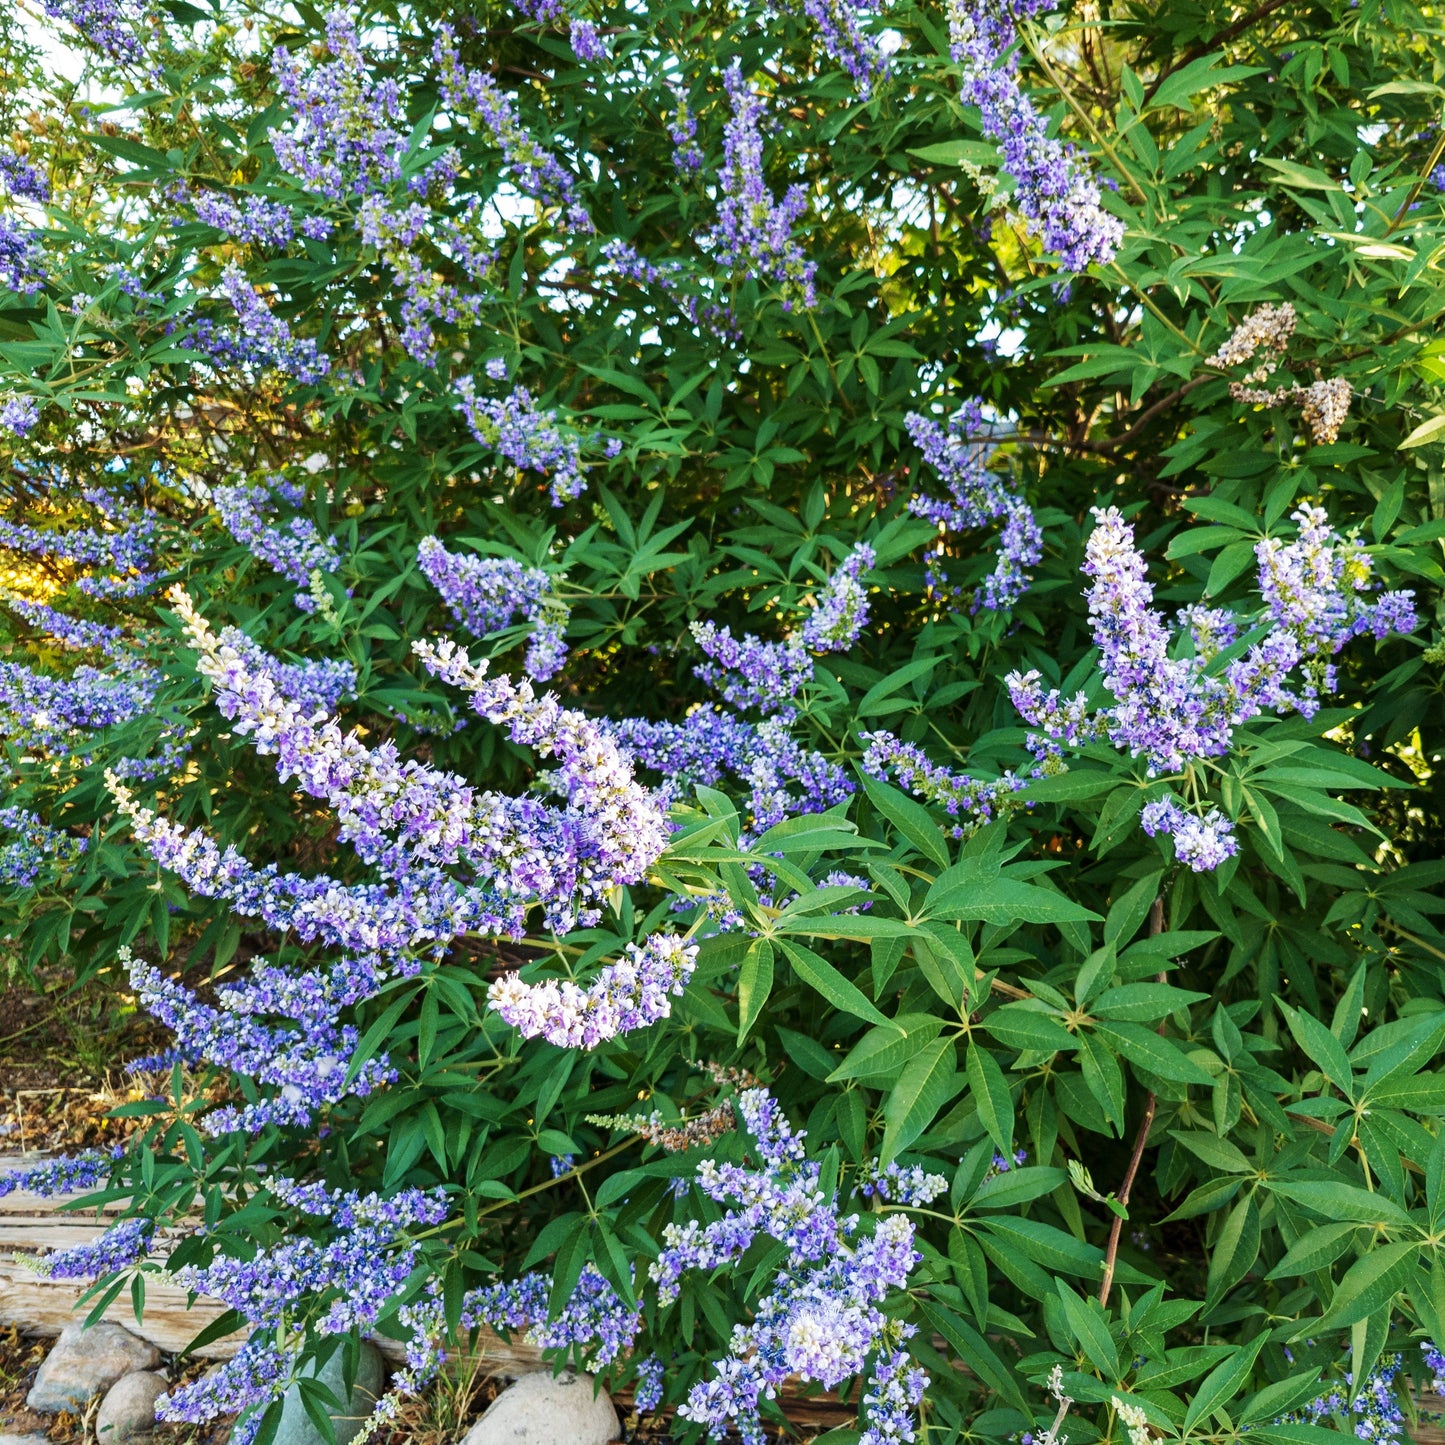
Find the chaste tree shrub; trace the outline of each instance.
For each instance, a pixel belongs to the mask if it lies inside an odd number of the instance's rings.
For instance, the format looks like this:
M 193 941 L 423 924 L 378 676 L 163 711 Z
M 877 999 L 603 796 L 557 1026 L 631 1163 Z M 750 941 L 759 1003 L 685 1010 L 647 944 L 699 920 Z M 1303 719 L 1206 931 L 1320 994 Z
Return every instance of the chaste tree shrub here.
M 364 0 L 325 13 L 302 0 L 27 0 L 0 16 L 0 383 L 4 938 L 25 965 L 68 959 L 162 1021 L 174 1044 L 144 1061 L 132 1144 L 37 1166 L 3 1184 L 130 1201 L 100 1242 L 47 1260 L 99 1307 L 166 1270 L 249 1332 L 235 1361 L 166 1398 L 173 1421 L 241 1412 L 237 1445 L 267 1445 L 300 1367 L 379 1334 L 406 1347 L 378 1422 L 482 1325 L 599 1372 L 682 1440 L 775 1433 L 795 1393 L 838 1393 L 857 1419 L 836 1441 L 1258 1440 L 1268 1445 L 1399 1434 L 1410 1384 L 1445 1374 L 1445 1141 L 1441 771 L 1445 149 L 1438 16 L 1405 0 L 1016 4 Z

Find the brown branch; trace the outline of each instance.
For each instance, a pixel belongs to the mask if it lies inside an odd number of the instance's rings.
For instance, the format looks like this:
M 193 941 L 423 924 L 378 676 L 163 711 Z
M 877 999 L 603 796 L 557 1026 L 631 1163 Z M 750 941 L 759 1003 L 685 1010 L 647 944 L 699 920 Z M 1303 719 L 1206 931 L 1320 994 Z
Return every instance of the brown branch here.
M 1195 60 L 1237 37 L 1256 23 L 1287 4 L 1290 0 L 1266 0 L 1265 4 L 1230 25 L 1206 41 L 1189 47 L 1181 58 L 1164 69 L 1146 89 L 1139 109 L 1141 113 L 1166 79 Z
M 1116 1198 L 1120 1208 L 1126 1209 L 1154 1119 L 1157 1105 L 1157 1096 L 1151 1091 L 1147 1096 L 1143 1116 L 1136 1134 L 1132 1154 Z M 1113 1281 L 1124 1216 L 1115 1212 L 1105 1253 L 1103 1277 L 1099 1297 L 1101 1305 L 1106 1305 Z M 1148 936 L 1153 937 L 1163 931 L 1164 917 L 1162 896 L 1155 899 L 1150 910 Z M 1165 982 L 1165 975 L 1162 971 L 1158 976 L 1158 982 Z M 1159 1032 L 1163 1032 L 1164 1022 L 1160 1021 Z

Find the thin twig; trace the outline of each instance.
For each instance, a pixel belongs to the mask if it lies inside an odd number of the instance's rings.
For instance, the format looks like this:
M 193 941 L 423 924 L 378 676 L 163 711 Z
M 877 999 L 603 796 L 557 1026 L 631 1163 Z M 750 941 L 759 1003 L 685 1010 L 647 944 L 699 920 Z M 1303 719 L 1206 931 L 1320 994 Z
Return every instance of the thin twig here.
M 1237 37 L 1256 23 L 1284 6 L 1290 0 L 1268 0 L 1264 5 L 1233 23 L 1204 42 L 1190 46 L 1178 60 L 1165 68 L 1146 88 L 1140 108 L 1141 114 L 1166 79 L 1195 60 Z
M 1143 1117 L 1136 1135 L 1132 1154 L 1116 1198 L 1121 1210 L 1127 1207 L 1133 1185 L 1140 1166 L 1157 1107 L 1157 1096 L 1152 1091 L 1147 1095 Z M 1122 1213 L 1115 1212 L 1105 1253 L 1103 1277 L 1099 1296 L 1101 1305 L 1106 1305 L 1112 1285 L 1124 1218 Z M 1153 937 L 1163 931 L 1164 915 L 1162 896 L 1155 899 L 1150 910 L 1148 936 Z M 1157 978 L 1160 983 L 1165 982 L 1165 975 L 1162 971 Z M 1162 1020 L 1158 1030 L 1162 1033 L 1164 1026 Z

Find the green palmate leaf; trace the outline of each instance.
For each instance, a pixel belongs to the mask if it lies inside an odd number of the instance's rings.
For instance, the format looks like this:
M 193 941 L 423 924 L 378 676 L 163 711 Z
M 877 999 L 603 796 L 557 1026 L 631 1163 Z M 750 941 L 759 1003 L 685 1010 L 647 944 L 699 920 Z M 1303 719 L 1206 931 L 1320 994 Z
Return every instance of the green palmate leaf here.
M 1311 1229 L 1285 1251 L 1285 1257 L 1270 1270 L 1270 1279 L 1286 1279 L 1327 1267 L 1340 1257 L 1354 1242 L 1360 1228 L 1359 1224 L 1325 1224 Z
M 1098 920 L 1099 915 L 1054 892 L 1000 873 L 997 865 L 980 858 L 971 858 L 942 872 L 930 888 L 925 903 L 926 916 L 938 919 L 977 919 L 999 924 L 1018 922 L 1049 923 Z
M 1352 1068 L 1345 1049 L 1324 1024 L 1310 1015 L 1281 1002 L 1280 1008 L 1293 1035 L 1300 1046 L 1330 1081 L 1348 1097 L 1352 1097 L 1354 1085 Z
M 1321 1328 L 1343 1328 L 1389 1307 L 1400 1292 L 1408 1285 L 1419 1269 L 1421 1245 L 1413 1242 L 1382 1244 L 1355 1262 L 1343 1277 L 1319 1323 Z
M 774 977 L 774 953 L 772 945 L 765 939 L 755 939 L 749 947 L 739 968 L 738 983 L 738 1004 L 739 1008 L 738 1041 L 742 1042 L 758 1019 L 770 995 Z
M 1001 1154 L 1008 1160 L 1013 1152 L 1014 1108 L 1008 1085 L 999 1064 L 988 1051 L 975 1044 L 968 1048 L 966 1056 L 966 1072 L 971 1096 L 988 1133 Z
M 1170 1130 L 1170 1136 L 1211 1167 L 1230 1173 L 1251 1173 L 1255 1167 L 1237 1146 L 1229 1140 L 1201 1130 Z
M 1411 1227 L 1413 1223 L 1410 1213 L 1398 1204 L 1379 1194 L 1342 1181 L 1307 1181 L 1281 1180 L 1270 1182 L 1269 1187 L 1273 1192 L 1295 1201 L 1328 1218 L 1397 1229 Z
M 834 1006 L 850 1014 L 876 1024 L 889 1025 L 889 1021 L 865 995 L 833 965 L 816 953 L 792 939 L 778 937 L 777 942 L 799 977 Z
M 1206 1071 L 1183 1054 L 1175 1044 L 1152 1031 L 1136 1024 L 1116 1022 L 1099 1024 L 1095 1030 L 1096 1036 L 1128 1061 L 1165 1079 L 1187 1084 L 1211 1085 L 1214 1081 Z
M 887 1024 L 878 1026 L 865 1033 L 844 1059 L 828 1076 L 828 1083 L 854 1078 L 876 1077 L 892 1081 L 905 1063 L 936 1037 L 942 1027 L 942 1020 L 926 1014 L 898 1015 Z
M 952 1038 L 934 1039 L 905 1063 L 883 1106 L 885 1127 L 880 1157 L 885 1164 L 916 1141 L 947 1102 L 959 1092 L 963 1082 L 956 1071 L 956 1050 Z
M 864 789 L 869 800 L 903 837 L 939 868 L 947 867 L 948 855 L 939 827 L 927 810 L 908 796 L 864 774 Z
M 1050 1053 L 1078 1048 L 1080 1040 L 1063 1026 L 1058 1017 L 1043 1004 L 1018 1003 L 1004 1005 L 988 1014 L 982 1021 L 982 1027 L 1001 1042 L 1021 1050 L 1040 1050 Z
M 1258 1334 L 1247 1344 L 1237 1350 L 1232 1357 L 1214 1368 L 1201 1384 L 1185 1414 L 1184 1427 L 1186 1431 L 1199 1421 L 1207 1418 L 1216 1411 L 1224 1409 L 1233 1398 L 1239 1394 L 1248 1381 L 1258 1355 L 1270 1336 L 1266 1331 Z
M 1117 1380 L 1119 1375 L 1118 1351 L 1111 1337 L 1103 1309 L 1096 1298 L 1081 1299 L 1074 1290 L 1062 1281 L 1057 1282 L 1057 1293 L 1071 1332 L 1087 1359 L 1106 1380 Z

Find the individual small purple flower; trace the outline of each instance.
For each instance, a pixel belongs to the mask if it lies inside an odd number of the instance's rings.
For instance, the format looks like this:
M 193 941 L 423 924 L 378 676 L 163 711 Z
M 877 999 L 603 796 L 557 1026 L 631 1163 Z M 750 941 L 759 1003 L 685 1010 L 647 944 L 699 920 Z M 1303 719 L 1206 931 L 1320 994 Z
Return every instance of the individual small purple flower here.
M 12 394 L 0 402 L 0 429 L 8 431 L 14 436 L 24 438 L 39 421 L 39 409 L 34 397 Z
M 607 49 L 600 36 L 597 27 L 590 21 L 575 18 L 570 22 L 569 33 L 570 41 L 574 54 L 578 60 L 584 63 L 594 63 L 604 60 L 607 56 Z

